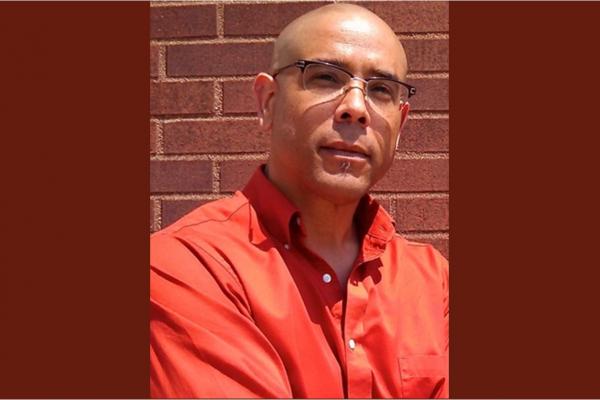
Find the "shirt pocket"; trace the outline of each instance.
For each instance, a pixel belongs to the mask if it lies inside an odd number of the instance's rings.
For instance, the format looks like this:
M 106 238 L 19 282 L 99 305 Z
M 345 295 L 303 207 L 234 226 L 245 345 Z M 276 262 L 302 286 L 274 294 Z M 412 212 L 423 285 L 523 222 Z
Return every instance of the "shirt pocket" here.
M 413 356 L 399 357 L 398 361 L 401 378 L 402 394 L 404 398 L 448 398 L 448 356 L 444 355 L 411 355 Z

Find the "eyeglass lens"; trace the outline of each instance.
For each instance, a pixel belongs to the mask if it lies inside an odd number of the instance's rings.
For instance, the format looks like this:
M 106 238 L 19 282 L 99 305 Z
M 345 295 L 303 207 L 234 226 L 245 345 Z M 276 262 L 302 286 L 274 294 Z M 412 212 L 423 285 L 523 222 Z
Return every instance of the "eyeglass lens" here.
M 331 66 L 316 64 L 310 64 L 304 69 L 303 78 L 304 88 L 325 99 L 332 99 L 344 93 L 353 78 L 346 72 Z M 394 107 L 407 100 L 408 96 L 408 89 L 399 83 L 383 78 L 369 79 L 366 88 L 366 93 L 367 97 L 373 104 L 383 108 Z

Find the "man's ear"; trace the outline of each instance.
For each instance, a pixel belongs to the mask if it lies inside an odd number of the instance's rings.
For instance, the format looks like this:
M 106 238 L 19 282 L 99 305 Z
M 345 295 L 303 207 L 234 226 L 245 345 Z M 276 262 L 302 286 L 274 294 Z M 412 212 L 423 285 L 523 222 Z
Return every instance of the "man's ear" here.
M 257 111 L 259 119 L 260 128 L 265 131 L 270 129 L 272 125 L 273 107 L 272 99 L 276 89 L 276 83 L 273 77 L 267 73 L 261 72 L 256 77 L 253 84 L 253 90 L 258 109 Z
M 396 141 L 395 149 L 397 150 L 398 148 L 400 138 L 402 130 L 402 129 L 408 118 L 409 110 L 410 110 L 410 106 L 408 102 L 404 102 L 400 107 L 401 118 L 400 125 Z
M 400 109 L 401 114 L 401 118 L 400 131 L 407 120 L 410 108 L 410 104 L 408 102 L 404 102 L 401 106 Z

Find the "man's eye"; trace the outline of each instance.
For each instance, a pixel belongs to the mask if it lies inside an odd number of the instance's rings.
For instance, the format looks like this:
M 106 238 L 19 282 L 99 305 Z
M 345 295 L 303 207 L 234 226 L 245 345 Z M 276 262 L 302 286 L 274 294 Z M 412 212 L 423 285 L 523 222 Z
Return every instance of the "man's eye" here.
M 389 99 L 394 98 L 395 94 L 394 88 L 387 84 L 383 82 L 371 82 L 369 86 L 369 94 L 377 98 L 385 99 Z
M 376 85 L 374 85 L 370 88 L 372 92 L 374 92 L 382 94 L 390 94 L 392 93 L 390 88 L 384 85 L 380 84 Z
M 335 75 L 325 73 L 321 73 L 313 77 L 314 81 L 315 80 L 326 82 L 336 83 L 339 81 Z

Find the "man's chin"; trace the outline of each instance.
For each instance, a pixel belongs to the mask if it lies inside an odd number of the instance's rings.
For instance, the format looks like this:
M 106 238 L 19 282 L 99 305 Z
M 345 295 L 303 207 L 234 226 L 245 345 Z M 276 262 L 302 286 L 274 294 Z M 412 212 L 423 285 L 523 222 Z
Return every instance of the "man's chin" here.
M 368 179 L 363 176 L 357 177 L 349 173 L 340 172 L 330 173 L 323 172 L 316 177 L 316 190 L 321 197 L 335 204 L 346 204 L 358 201 L 367 193 L 370 187 Z

